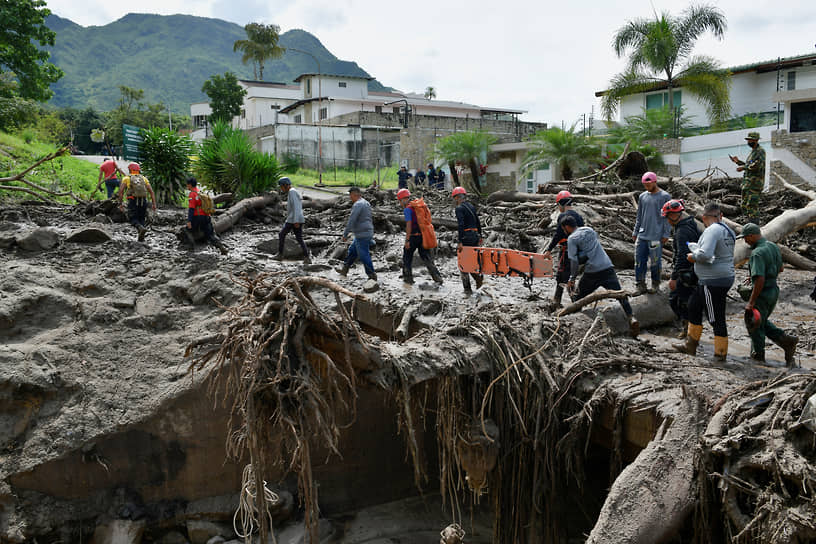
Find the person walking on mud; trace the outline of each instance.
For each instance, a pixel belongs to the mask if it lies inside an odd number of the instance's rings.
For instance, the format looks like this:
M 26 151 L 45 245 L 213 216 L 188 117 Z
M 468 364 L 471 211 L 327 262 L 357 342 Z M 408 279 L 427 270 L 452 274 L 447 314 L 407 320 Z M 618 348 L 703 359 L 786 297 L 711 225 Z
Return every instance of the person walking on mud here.
M 688 304 L 698 282 L 692 263 L 687 260 L 687 256 L 690 250 L 689 243 L 698 243 L 699 233 L 695 219 L 687 214 L 682 200 L 669 200 L 663 207 L 661 212 L 669 224 L 674 228 L 673 243 L 673 264 L 669 284 L 669 304 L 675 314 L 682 324 L 681 338 L 686 338 L 688 322 Z
M 635 250 L 635 264 L 636 294 L 653 293 L 658 292 L 661 280 L 662 256 L 662 246 L 667 240 L 670 233 L 670 228 L 668 223 L 661 213 L 662 208 L 671 198 L 668 192 L 661 190 L 657 185 L 657 175 L 653 172 L 646 172 L 642 177 L 642 183 L 645 189 L 639 196 L 636 222 L 633 230 L 632 237 L 636 245 Z M 650 271 L 652 288 L 648 290 L 646 284 L 647 267 Z
M 107 192 L 107 198 L 109 199 L 113 197 L 120 185 L 120 181 L 116 173 L 126 176 L 125 172 L 121 170 L 116 162 L 110 158 L 105 158 L 99 169 L 98 181 L 96 190 L 100 190 L 104 176 L 104 181 Z
M 403 282 L 410 285 L 414 283 L 412 271 L 412 265 L 414 254 L 418 249 L 420 258 L 424 263 L 434 281 L 441 286 L 443 279 L 433 260 L 431 253 L 423 246 L 423 236 L 419 224 L 419 219 L 412 203 L 413 199 L 408 189 L 402 189 L 397 192 L 397 198 L 404 211 L 404 216 L 406 223 L 406 234 L 403 252 Z M 422 204 L 427 211 L 427 205 Z
M 200 232 L 208 242 L 217 248 L 223 255 L 227 255 L 227 249 L 221 241 L 219 237 L 215 234 L 211 218 L 211 212 L 205 204 L 206 196 L 202 198 L 202 196 L 197 187 L 197 181 L 195 177 L 189 176 L 186 181 L 186 188 L 189 193 L 188 198 L 188 215 L 185 232 L 187 238 L 193 248 L 195 247 L 195 232 Z M 209 203 L 211 206 L 211 199 Z
M 466 200 L 467 193 L 463 187 L 457 187 L 452 190 L 451 197 L 453 198 L 455 206 L 455 214 L 458 226 L 458 247 L 460 250 L 463 246 L 474 247 L 481 246 L 483 237 L 481 224 L 474 205 Z M 470 280 L 471 275 L 474 279 L 477 289 L 481 288 L 484 279 L 483 275 L 474 273 L 470 274 L 462 272 L 460 274 L 465 294 L 472 294 L 472 290 Z
M 138 230 L 138 241 L 143 241 L 147 231 L 146 225 L 146 221 L 148 210 L 148 203 L 147 198 L 149 194 L 152 205 L 152 209 L 156 211 L 156 200 L 154 192 L 147 178 L 140 174 L 140 164 L 133 162 L 128 164 L 129 176 L 124 177 L 121 184 L 119 194 L 119 209 L 124 211 L 123 198 L 127 197 L 128 205 L 128 215 L 130 223 Z
M 342 241 L 346 242 L 350 233 L 354 235 L 354 240 L 349 247 L 347 256 L 342 267 L 337 272 L 342 276 L 346 276 L 350 268 L 359 257 L 368 278 L 376 281 L 377 277 L 370 254 L 370 245 L 374 234 L 374 230 L 370 203 L 362 196 L 360 188 L 355 186 L 349 189 L 349 197 L 353 203 L 347 225 L 342 236 Z
M 753 223 L 746 223 L 740 236 L 752 249 L 749 261 L 749 271 L 750 277 L 747 281 L 753 285 L 745 305 L 746 317 L 746 324 L 751 340 L 751 358 L 759 362 L 765 362 L 765 336 L 784 349 L 786 365 L 792 368 L 795 364 L 795 353 L 798 337 L 788 334 L 771 322 L 769 318 L 774 309 L 779 297 L 779 289 L 777 283 L 777 275 L 783 271 L 783 263 L 781 253 L 777 245 L 767 240 L 762 236 L 760 227 Z M 756 316 L 754 310 L 760 315 Z
M 727 359 L 728 345 L 727 327 L 725 314 L 727 293 L 733 284 L 735 275 L 733 258 L 736 236 L 732 230 L 722 222 L 722 213 L 717 203 L 709 203 L 705 206 L 702 220 L 706 227 L 696 245 L 690 245 L 686 259 L 694 265 L 694 271 L 698 278 L 698 284 L 689 300 L 688 315 L 688 333 L 684 343 L 672 345 L 679 352 L 695 355 L 702 333 L 702 319 L 704 309 L 713 328 L 714 336 L 714 361 L 723 362 Z
M 569 280 L 570 272 L 569 260 L 567 254 L 567 235 L 561 226 L 561 222 L 565 217 L 570 216 L 575 219 L 577 227 L 584 227 L 584 221 L 581 215 L 576 211 L 572 209 L 573 197 L 569 191 L 563 190 L 556 195 L 556 201 L 559 211 L 556 223 L 556 229 L 552 239 L 544 254 L 545 256 L 550 257 L 553 249 L 557 246 L 559 247 L 559 260 L 555 278 L 557 282 L 552 301 L 553 308 L 560 308 L 563 295 L 564 287 Z
M 570 274 L 567 286 L 574 300 L 578 300 L 590 294 L 601 287 L 611 290 L 621 290 L 621 285 L 614 269 L 613 264 L 601 245 L 596 232 L 591 228 L 586 226 L 578 227 L 576 219 L 572 215 L 567 215 L 560 221 L 560 226 L 567 235 L 567 252 L 570 263 Z M 628 319 L 630 332 L 633 337 L 637 336 L 640 330 L 638 320 L 634 317 L 632 308 L 627 298 L 621 298 L 619 302 Z M 576 283 L 580 264 L 585 264 L 584 272 L 576 288 Z
M 735 156 L 730 156 L 731 161 L 738 165 L 737 172 L 743 172 L 743 180 L 741 184 L 741 207 L 742 213 L 755 223 L 759 223 L 759 212 L 760 198 L 764 185 L 766 165 L 766 152 L 758 143 L 760 136 L 758 132 L 751 131 L 745 139 L 747 144 L 752 150 L 744 163 Z
M 287 215 L 285 219 L 285 223 L 279 234 L 279 240 L 277 260 L 282 261 L 284 257 L 285 239 L 289 232 L 294 231 L 295 237 L 303 252 L 303 262 L 307 264 L 311 263 L 309 251 L 303 239 L 302 228 L 305 221 L 302 205 L 302 199 L 300 193 L 291 187 L 291 180 L 287 177 L 281 177 L 278 182 L 281 193 L 287 195 Z

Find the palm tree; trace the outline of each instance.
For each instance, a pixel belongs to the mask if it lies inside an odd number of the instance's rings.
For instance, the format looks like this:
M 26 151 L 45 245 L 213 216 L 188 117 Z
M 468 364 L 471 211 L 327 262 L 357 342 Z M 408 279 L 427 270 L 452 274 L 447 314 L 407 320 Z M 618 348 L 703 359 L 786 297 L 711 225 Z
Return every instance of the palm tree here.
M 436 148 L 437 154 L 447 161 L 451 167 L 452 176 L 454 176 L 456 162 L 465 163 L 470 167 L 473 183 L 473 187 L 476 192 L 481 192 L 481 185 L 479 179 L 480 170 L 478 161 L 481 156 L 486 156 L 490 146 L 499 140 L 491 134 L 481 131 L 468 131 L 455 133 L 440 139 L 437 143 Z
M 435 88 L 432 86 L 428 86 L 425 91 L 424 96 L 427 99 L 431 100 L 435 98 L 437 96 Z
M 554 164 L 557 169 L 553 178 L 571 180 L 575 171 L 588 165 L 593 158 L 598 158 L 600 154 L 598 147 L 588 138 L 581 133 L 576 131 L 576 123 L 566 130 L 556 127 L 543 131 L 539 131 L 529 139 L 531 146 L 521 168 L 523 172 L 539 169 L 546 164 Z
M 233 50 L 243 52 L 242 63 L 253 62 L 254 78 L 263 81 L 264 61 L 271 59 L 280 58 L 286 50 L 278 45 L 280 29 L 278 25 L 267 25 L 259 23 L 250 23 L 244 26 L 248 39 L 234 41 Z
M 693 46 L 702 33 L 709 31 L 718 39 L 722 39 L 727 26 L 724 14 L 716 7 L 703 5 L 689 7 L 678 17 L 674 17 L 665 12 L 653 19 L 639 19 L 629 22 L 618 30 L 613 39 L 614 52 L 620 57 L 631 50 L 626 71 L 614 76 L 602 100 L 602 113 L 610 121 L 624 96 L 664 88 L 668 88 L 668 105 L 671 110 L 674 106 L 673 88 L 681 87 L 699 99 L 706 107 L 710 121 L 720 124 L 730 116 L 729 90 L 730 86 L 730 73 L 720 68 L 719 62 L 711 57 L 702 55 L 691 56 Z

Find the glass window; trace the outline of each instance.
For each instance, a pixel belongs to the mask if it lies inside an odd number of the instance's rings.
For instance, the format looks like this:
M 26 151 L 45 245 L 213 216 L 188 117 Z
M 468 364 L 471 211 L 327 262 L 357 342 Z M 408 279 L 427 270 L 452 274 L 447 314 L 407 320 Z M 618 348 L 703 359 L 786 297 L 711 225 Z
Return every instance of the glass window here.
M 663 92 L 651 94 L 646 96 L 646 109 L 658 109 L 669 105 L 668 92 Z M 681 90 L 673 91 L 673 104 L 675 108 L 681 105 Z
M 791 104 L 790 109 L 790 133 L 798 132 L 816 131 L 816 101 L 810 101 L 808 102 L 796 102 Z
M 323 107 L 325 108 L 320 108 L 319 115 L 319 119 L 324 120 L 322 119 L 327 119 L 327 107 Z
M 787 75 L 787 90 L 795 90 L 796 78 L 796 72 L 794 71 L 790 71 Z
M 306 81 L 306 93 L 307 95 L 311 95 L 311 81 L 312 80 L 308 79 Z
M 375 112 L 378 113 L 382 113 L 382 106 L 375 106 Z
M 302 115 L 300 114 L 298 114 L 294 116 L 294 123 L 297 124 L 301 124 L 302 122 Z
M 347 87 L 347 83 L 345 82 L 339 82 L 338 85 L 341 88 L 345 88 Z

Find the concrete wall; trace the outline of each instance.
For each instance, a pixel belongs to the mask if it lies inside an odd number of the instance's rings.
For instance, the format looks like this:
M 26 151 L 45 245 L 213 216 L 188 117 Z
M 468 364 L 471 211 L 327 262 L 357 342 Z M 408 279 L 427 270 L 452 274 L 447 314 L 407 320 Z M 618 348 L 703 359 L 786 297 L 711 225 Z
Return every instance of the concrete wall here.
M 772 137 L 772 145 L 775 147 L 785 148 L 795 155 L 813 169 L 816 170 L 816 132 L 803 132 L 789 133 L 784 129 L 779 131 L 774 131 Z
M 730 161 L 729 155 L 735 155 L 744 161 L 751 149 L 746 145 L 745 137 L 749 131 L 748 129 L 732 131 L 691 137 L 681 138 L 680 166 L 682 175 L 687 175 L 693 172 L 704 171 L 710 168 L 719 168 L 732 177 L 742 177 L 742 174 L 736 171 L 736 165 Z M 750 130 L 759 132 L 761 138 L 760 143 L 766 152 L 766 161 L 771 162 L 773 154 L 770 142 L 774 127 L 767 126 Z M 766 169 L 766 187 L 767 185 L 767 167 Z M 704 176 L 704 172 L 697 176 Z

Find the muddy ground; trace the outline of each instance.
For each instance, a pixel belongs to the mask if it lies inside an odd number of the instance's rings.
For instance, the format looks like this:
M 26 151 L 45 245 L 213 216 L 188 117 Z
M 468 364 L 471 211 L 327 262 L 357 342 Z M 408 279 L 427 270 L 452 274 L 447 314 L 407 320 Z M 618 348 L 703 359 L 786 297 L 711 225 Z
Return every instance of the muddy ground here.
M 372 355 L 354 363 L 358 391 L 355 423 L 339 432 L 339 456 L 322 449 L 318 439 L 312 459 L 319 495 L 321 542 L 431 542 L 448 523 L 459 522 L 467 533 L 465 542 L 546 541 L 583 542 L 595 527 L 594 541 L 602 542 L 605 529 L 622 523 L 609 513 L 609 487 L 632 476 L 623 469 L 665 434 L 666 421 L 683 419 L 663 405 L 678 396 L 700 400 L 689 436 L 698 436 L 726 401 L 791 376 L 810 375 L 816 367 L 816 305 L 808 297 L 814 273 L 788 269 L 780 276 L 781 298 L 774 315 L 776 324 L 800 337 L 796 369 L 787 370 L 781 348 L 768 345 L 766 365 L 752 363 L 739 300 L 729 300 L 729 361 L 714 366 L 711 330 L 706 325 L 698 357 L 675 354 L 670 346 L 678 332 L 664 292 L 632 300 L 644 330 L 637 339 L 627 337 L 617 302 L 604 302 L 559 320 L 547 306 L 554 286 L 552 279 L 537 279 L 528 290 L 520 278 L 489 278 L 473 296 L 464 296 L 456 267 L 454 229 L 441 225 L 436 260 L 446 282 L 436 287 L 418 259 L 414 267 L 416 286 L 404 286 L 400 277 L 402 225 L 392 217 L 401 211 L 389 192 L 367 192 L 375 209 L 376 245 L 371 251 L 379 277 L 379 290 L 349 306 Z M 0 542 L 216 542 L 236 538 L 232 517 L 242 485 L 240 472 L 249 460 L 247 449 L 228 455 L 228 435 L 242 415 L 233 411 L 224 381 L 207 379 L 209 367 L 191 373 L 189 363 L 205 349 L 184 358 L 187 345 L 224 330 L 230 319 L 224 310 L 246 300 L 247 284 L 241 278 L 264 278 L 271 286 L 304 275 L 327 280 L 360 294 L 366 279 L 359 263 L 345 279 L 334 270 L 350 203 L 343 194 L 334 201 L 315 199 L 306 207 L 308 242 L 316 258 L 304 266 L 292 244 L 283 263 L 274 259 L 282 212 L 278 205 L 252 212 L 222 236 L 231 253 L 224 257 L 213 247 L 181 245 L 177 232 L 186 211 L 165 207 L 152 217 L 151 231 L 143 244 L 116 213 L 103 214 L 98 207 L 7 204 L 0 211 Z M 539 207 L 481 203 L 488 245 L 543 252 L 552 233 L 553 203 Z M 481 497 L 469 490 L 461 470 L 453 477 L 440 468 L 462 464 L 464 454 L 444 439 L 450 426 L 461 437 L 464 421 L 476 421 L 481 407 L 501 427 L 501 453 Z M 632 533 L 648 526 L 647 541 L 692 542 L 704 517 L 716 542 L 750 523 L 757 502 L 741 506 L 749 520 L 718 512 L 700 513 L 703 491 L 696 490 L 669 532 L 655 531 L 647 519 L 626 520 Z M 279 468 L 265 477 L 291 504 L 275 521 L 278 542 L 303 542 L 304 492 L 291 472 Z M 599 231 L 624 243 L 628 214 L 601 215 L 579 200 L 578 208 Z M 492 379 L 542 380 L 546 373 L 555 395 L 544 395 L 547 385 L 516 399 L 517 384 L 499 381 L 488 404 L 480 405 Z M 547 458 L 547 471 L 528 475 L 534 488 L 525 490 L 519 446 L 531 460 Z M 523 355 L 542 365 L 531 379 L 501 371 Z M 792 235 L 788 245 L 813 259 L 816 236 L 811 229 Z M 343 314 L 332 292 L 313 288 L 312 299 L 334 319 Z M 434 218 L 454 218 L 446 196 L 427 194 Z M 546 398 L 555 416 L 541 433 L 532 432 Z M 110 240 L 70 242 L 73 232 L 100 229 Z M 815 496 L 806 488 L 790 511 L 812 512 Z M 35 250 L 23 240 L 36 228 L 51 231 Z M 405 340 L 395 332 L 407 308 L 415 309 Z M 634 289 L 633 270 L 617 266 L 624 289 Z M 643 476 L 644 490 L 663 487 L 662 475 Z M 787 542 L 805 542 L 806 529 L 791 530 Z M 457 422 L 444 424 L 442 407 L 455 408 Z M 804 399 L 792 399 L 784 409 L 801 414 Z M 805 455 L 805 470 L 814 471 L 813 451 Z M 650 416 L 639 422 L 636 413 L 645 405 Z M 569 451 L 560 437 L 581 442 Z M 557 485 L 546 474 L 564 473 Z

